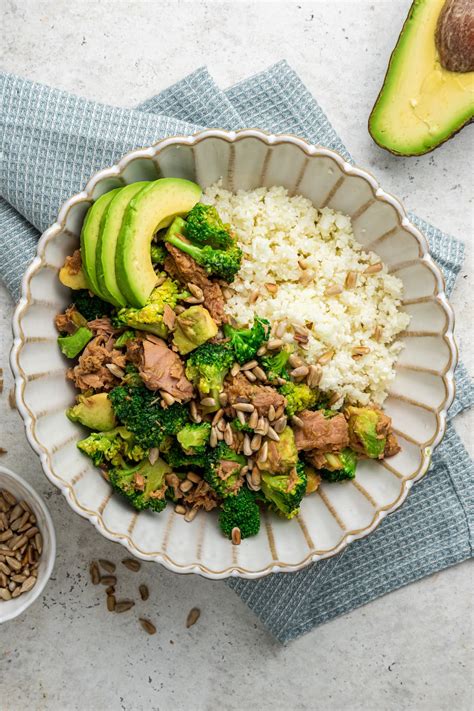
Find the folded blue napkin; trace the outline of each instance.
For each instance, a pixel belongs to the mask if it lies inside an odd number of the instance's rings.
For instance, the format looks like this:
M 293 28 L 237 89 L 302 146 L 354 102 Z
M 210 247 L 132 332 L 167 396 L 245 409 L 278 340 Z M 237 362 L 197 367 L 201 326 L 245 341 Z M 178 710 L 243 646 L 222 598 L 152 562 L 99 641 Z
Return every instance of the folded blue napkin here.
M 169 135 L 193 133 L 203 127 L 237 128 L 255 125 L 267 131 L 298 134 L 311 142 L 337 150 L 348 160 L 352 159 L 322 111 L 293 70 L 284 61 L 222 92 L 204 67 L 132 110 L 100 104 L 11 75 L 0 75 L 1 112 L 0 117 L 0 276 L 15 299 L 19 296 L 20 277 L 34 255 L 39 234 L 53 222 L 64 199 L 81 190 L 94 172 L 119 160 L 129 149 L 145 146 Z M 314 564 L 297 573 L 276 574 L 257 581 L 231 579 L 226 583 L 238 593 L 275 637 L 284 644 L 317 625 L 410 582 L 472 556 L 473 544 L 474 466 L 450 423 L 442 444 L 436 451 L 429 474 L 414 488 L 403 507 L 385 519 L 371 536 L 351 544 L 339 556 Z M 428 238 L 432 254 L 445 274 L 448 295 L 452 290 L 463 259 L 463 247 L 458 241 L 413 215 L 409 216 Z M 462 364 L 456 371 L 457 397 L 450 411 L 450 418 L 473 404 L 474 388 Z

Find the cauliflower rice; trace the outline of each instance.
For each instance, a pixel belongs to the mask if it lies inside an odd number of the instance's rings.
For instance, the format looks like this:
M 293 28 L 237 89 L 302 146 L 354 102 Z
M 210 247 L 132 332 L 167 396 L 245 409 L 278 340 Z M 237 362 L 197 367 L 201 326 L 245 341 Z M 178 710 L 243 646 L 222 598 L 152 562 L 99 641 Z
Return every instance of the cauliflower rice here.
M 330 351 L 335 351 L 329 362 L 322 367 L 321 390 L 341 395 L 333 407 L 341 407 L 344 401 L 364 405 L 370 402 L 381 405 L 386 397 L 388 388 L 394 377 L 394 365 L 403 345 L 394 339 L 409 324 L 409 316 L 401 310 L 403 285 L 400 279 L 387 273 L 386 266 L 376 274 L 363 275 L 369 265 L 381 262 L 374 252 L 366 252 L 354 238 L 350 217 L 328 208 L 316 209 L 309 200 L 301 196 L 290 197 L 284 187 L 260 188 L 252 191 L 231 193 L 217 183 L 204 190 L 204 201 L 216 206 L 224 222 L 231 223 L 243 253 L 242 266 L 230 289 L 231 294 L 226 303 L 226 312 L 241 326 L 252 325 L 255 314 L 270 320 L 273 337 L 280 321 L 285 323 L 282 340 L 295 344 L 293 327 L 307 330 L 308 340 L 301 353 L 307 363 L 317 363 L 319 358 Z M 354 288 L 345 288 L 347 272 L 357 272 L 357 282 Z M 368 347 L 370 352 L 358 358 L 353 358 L 353 348 Z M 330 296 L 324 293 L 336 286 L 342 287 L 342 293 Z

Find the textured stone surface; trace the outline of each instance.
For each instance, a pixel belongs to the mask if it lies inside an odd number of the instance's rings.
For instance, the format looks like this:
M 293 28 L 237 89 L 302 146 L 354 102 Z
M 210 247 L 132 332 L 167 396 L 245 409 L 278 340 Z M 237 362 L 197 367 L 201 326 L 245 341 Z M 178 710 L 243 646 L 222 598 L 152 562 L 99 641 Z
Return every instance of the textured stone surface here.
M 0 445 L 9 450 L 1 461 L 26 477 L 44 495 L 55 521 L 59 544 L 57 563 L 45 595 L 22 618 L 4 625 L 0 631 L 0 707 L 15 711 L 25 707 L 52 710 L 158 709 L 169 710 L 314 709 L 468 709 L 472 695 L 469 685 L 472 641 L 471 564 L 465 563 L 392 594 L 316 630 L 284 649 L 274 642 L 237 597 L 223 585 L 192 576 L 177 576 L 150 564 L 137 574 L 120 570 L 119 595 L 138 597 L 137 585 L 144 580 L 152 590 L 149 601 L 118 617 L 106 612 L 103 589 L 90 585 L 87 570 L 90 559 L 104 556 L 118 563 L 126 555 L 122 548 L 103 539 L 90 524 L 72 513 L 62 496 L 47 481 L 24 436 L 22 421 L 7 403 L 11 380 L 7 360 L 11 341 L 10 323 L 13 306 L 5 290 L 0 290 L 0 366 L 5 370 L 5 389 L 0 398 Z M 320 102 L 357 162 L 374 173 L 385 188 L 400 197 L 409 209 L 468 243 L 468 256 L 452 300 L 458 314 L 458 336 L 465 362 L 473 372 L 469 324 L 472 319 L 467 274 L 472 274 L 472 199 L 466 167 L 473 155 L 472 132 L 469 128 L 430 155 L 413 159 L 395 158 L 375 147 L 366 131 L 366 122 L 409 2 L 355 0 L 351 2 L 173 2 L 61 0 L 3 2 L 1 68 L 102 101 L 132 106 L 205 62 L 221 86 L 229 85 L 285 56 Z M 456 419 L 456 428 L 472 451 L 472 415 Z M 137 624 L 138 612 L 156 622 L 158 633 L 149 638 Z M 185 617 L 193 605 L 202 608 L 201 620 L 187 631 Z

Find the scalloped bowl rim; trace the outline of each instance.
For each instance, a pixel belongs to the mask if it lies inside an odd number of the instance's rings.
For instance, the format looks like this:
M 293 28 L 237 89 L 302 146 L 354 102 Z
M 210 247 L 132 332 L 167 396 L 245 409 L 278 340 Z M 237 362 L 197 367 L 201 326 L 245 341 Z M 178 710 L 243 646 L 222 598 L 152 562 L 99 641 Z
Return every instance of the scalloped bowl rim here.
M 108 539 L 122 544 L 135 556 L 144 560 L 158 562 L 171 571 L 183 574 L 196 573 L 211 579 L 221 579 L 229 577 L 239 577 L 254 579 L 278 572 L 296 572 L 313 562 L 334 556 L 344 550 L 349 543 L 365 537 L 375 530 L 383 519 L 402 505 L 414 483 L 420 480 L 427 472 L 433 451 L 443 438 L 446 428 L 447 412 L 455 397 L 454 371 L 458 361 L 458 351 L 454 336 L 454 312 L 446 296 L 444 278 L 439 268 L 430 255 L 426 238 L 410 221 L 400 201 L 382 188 L 372 174 L 349 163 L 334 150 L 311 144 L 299 137 L 289 134 L 272 134 L 258 129 L 248 128 L 234 131 L 218 129 L 209 129 L 187 136 L 174 136 L 165 138 L 146 148 L 135 149 L 129 152 L 113 166 L 100 170 L 91 177 L 84 189 L 64 202 L 59 211 L 56 222 L 45 230 L 38 242 L 36 255 L 23 276 L 21 286 L 21 296 L 14 313 L 12 326 L 14 338 L 10 356 L 10 364 L 14 375 L 16 403 L 23 419 L 28 442 L 40 458 L 43 470 L 50 481 L 59 488 L 74 511 L 91 522 L 100 533 Z M 100 513 L 89 510 L 78 503 L 72 486 L 60 478 L 53 472 L 49 462 L 49 452 L 37 439 L 34 430 L 34 418 L 23 397 L 25 378 L 19 363 L 19 357 L 24 340 L 21 324 L 22 315 L 29 306 L 30 280 L 41 267 L 46 244 L 61 231 L 65 229 L 66 219 L 71 208 L 78 203 L 91 200 L 94 188 L 101 181 L 119 176 L 130 162 L 140 158 L 152 159 L 166 147 L 177 144 L 191 146 L 207 138 L 216 138 L 232 143 L 248 137 L 258 139 L 268 146 L 289 143 L 298 147 L 307 156 L 323 156 L 333 159 L 345 175 L 360 177 L 369 183 L 375 198 L 391 205 L 397 213 L 402 227 L 414 236 L 420 247 L 420 258 L 430 269 L 436 281 L 437 291 L 436 298 L 446 315 L 447 327 L 443 337 L 450 350 L 450 364 L 443 376 L 446 392 L 442 407 L 437 411 L 437 432 L 430 445 L 421 450 L 422 462 L 414 475 L 404 480 L 400 494 L 392 505 L 378 509 L 371 523 L 361 530 L 345 532 L 338 545 L 328 551 L 308 554 L 301 560 L 293 564 L 274 562 L 257 571 L 246 570 L 239 566 L 231 566 L 221 571 L 213 571 L 198 563 L 184 565 L 175 563 L 166 553 L 147 554 L 140 551 L 128 536 L 110 531 L 105 524 Z

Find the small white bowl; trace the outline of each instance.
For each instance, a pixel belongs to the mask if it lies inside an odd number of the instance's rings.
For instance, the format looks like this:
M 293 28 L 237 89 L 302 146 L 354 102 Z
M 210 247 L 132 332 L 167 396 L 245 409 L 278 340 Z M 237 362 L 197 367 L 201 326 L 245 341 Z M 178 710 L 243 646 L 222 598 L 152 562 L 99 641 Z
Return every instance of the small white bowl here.
M 41 498 L 29 484 L 12 471 L 0 465 L 0 490 L 5 489 L 15 496 L 19 500 L 25 500 L 37 518 L 38 526 L 43 538 L 43 549 L 39 565 L 37 582 L 31 590 L 14 599 L 7 601 L 0 601 L 0 624 L 16 617 L 26 610 L 41 594 L 49 579 L 54 565 L 56 552 L 56 537 L 53 523 L 49 512 Z

